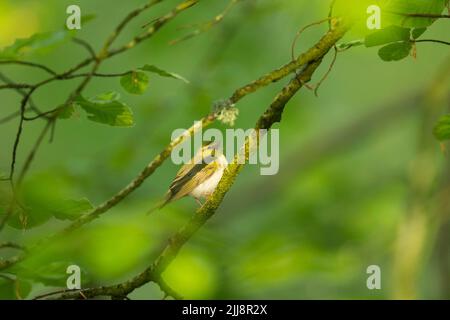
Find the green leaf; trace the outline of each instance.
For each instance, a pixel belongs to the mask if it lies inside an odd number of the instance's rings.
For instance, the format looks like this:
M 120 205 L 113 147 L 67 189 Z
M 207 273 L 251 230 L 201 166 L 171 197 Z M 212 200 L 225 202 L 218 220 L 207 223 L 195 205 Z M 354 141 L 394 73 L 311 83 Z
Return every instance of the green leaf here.
M 382 6 L 383 16 L 387 23 L 390 24 L 407 27 L 421 28 L 430 26 L 437 19 L 418 17 L 408 17 L 407 14 L 441 14 L 446 6 L 448 0 L 384 0 Z
M 17 279 L 11 279 L 11 280 L 0 277 L 0 300 L 10 300 L 23 299 L 27 297 L 31 291 L 31 284 L 28 282 L 20 279 L 16 280 Z
M 17 205 L 17 202 L 13 202 L 13 194 L 8 182 L 0 182 L 0 219 L 9 213 L 11 215 L 7 221 L 8 225 L 18 229 L 23 229 L 24 224 L 24 220 L 26 216 L 24 209 Z M 46 221 L 51 217 L 43 217 L 42 220 L 44 222 Z
M 410 39 L 410 29 L 396 26 L 389 26 L 389 27 L 376 31 L 366 36 L 365 41 L 365 46 L 370 47 L 382 45 L 394 42 L 402 41 L 406 41 Z
M 146 91 L 148 86 L 149 80 L 148 75 L 143 72 L 132 71 L 132 72 L 125 75 L 121 77 L 120 82 L 123 88 L 128 92 L 132 94 L 136 94 L 138 95 L 142 94 Z
M 88 23 L 94 20 L 95 18 L 96 20 L 97 15 L 94 13 L 90 13 L 92 14 L 83 14 L 81 17 L 81 23 L 82 27 L 83 25 Z
M 62 220 L 75 220 L 83 214 L 93 209 L 93 206 L 87 198 L 82 198 L 80 199 L 72 199 L 66 200 L 60 203 L 56 206 L 51 209 L 55 218 Z
M 84 111 L 88 113 L 88 119 L 92 121 L 114 126 L 127 127 L 133 126 L 134 122 L 133 118 L 133 114 L 130 108 L 124 103 L 119 101 L 120 95 L 114 92 L 108 92 L 89 99 L 86 99 L 80 95 L 76 100 L 76 104 L 80 106 Z
M 97 18 L 97 15 L 95 13 L 92 13 L 88 14 L 82 14 L 81 19 L 81 27 L 83 28 L 84 26 L 92 21 Z M 77 32 L 81 31 L 77 29 L 69 30 L 67 27 L 67 25 L 65 21 L 64 24 L 62 27 L 62 29 L 66 30 L 67 32 L 71 33 L 71 35 L 75 36 Z
M 56 46 L 61 44 L 65 41 L 70 38 L 71 34 L 67 31 L 59 31 L 55 32 L 42 33 L 36 34 L 28 38 L 17 39 L 14 44 L 3 49 L 0 53 L 0 59 L 19 59 L 27 54 L 46 53 L 50 50 Z
M 182 81 L 186 83 L 189 83 L 189 81 L 181 75 L 163 70 L 153 65 L 149 65 L 147 64 L 141 68 L 139 69 L 141 70 L 158 74 L 159 75 L 165 77 L 169 77 L 177 79 Z
M 41 283 L 47 286 L 61 287 L 65 287 L 68 275 L 66 272 L 68 266 L 78 264 L 65 255 L 74 254 L 67 249 L 67 243 L 65 249 L 65 250 L 57 244 L 58 250 L 54 250 L 50 247 L 50 254 L 45 254 L 33 252 L 32 254 L 28 256 L 27 261 L 23 262 L 18 266 L 16 265 L 7 270 L 18 274 L 21 278 Z M 81 280 L 82 284 L 87 284 L 91 279 L 82 267 L 81 269 Z M 63 257 L 67 258 L 64 260 L 58 260 Z M 57 257 L 58 261 L 55 261 L 55 257 Z
M 75 109 L 74 104 L 70 104 L 70 105 L 65 106 L 60 110 L 58 114 L 58 118 L 63 119 L 70 119 L 73 115 L 75 113 Z
M 426 32 L 427 28 L 414 28 L 411 33 L 413 39 L 417 39 Z
M 396 43 L 393 43 L 385 46 L 380 49 L 378 53 L 381 59 L 385 61 L 398 61 L 408 57 L 412 48 L 412 46 L 410 42 L 400 42 Z
M 48 173 L 41 173 L 31 176 L 25 180 L 21 188 L 18 193 L 20 206 L 16 204 L 13 208 L 13 214 L 8 221 L 8 225 L 14 228 L 21 229 L 29 229 L 43 224 L 53 217 L 63 220 L 74 220 L 94 207 L 86 198 L 78 198 L 78 195 L 69 176 L 65 176 L 63 172 L 50 172 Z M 7 188 L 0 185 L 0 215 L 11 207 L 12 195 L 11 191 Z
M 450 140 L 450 115 L 446 115 L 442 117 L 441 117 L 438 122 L 433 131 L 435 137 L 440 141 Z

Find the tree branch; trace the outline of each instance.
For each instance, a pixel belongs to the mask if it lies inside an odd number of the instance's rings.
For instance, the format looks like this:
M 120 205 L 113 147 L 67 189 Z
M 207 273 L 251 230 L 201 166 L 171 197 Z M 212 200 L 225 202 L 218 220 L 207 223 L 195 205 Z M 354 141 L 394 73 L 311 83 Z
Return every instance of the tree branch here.
M 61 74 L 57 74 L 34 85 L 14 84 L 7 84 L 2 87 L 14 89 L 30 88 L 29 92 L 23 98 L 20 109 L 20 119 L 14 144 L 9 179 L 14 191 L 14 176 L 17 153 L 23 129 L 23 124 L 26 119 L 25 115 L 25 107 L 32 94 L 39 88 L 55 80 L 61 80 L 71 76 L 76 71 L 88 65 L 92 62 L 95 62 L 90 72 L 84 75 L 84 79 L 72 93 L 63 105 L 52 110 L 39 114 L 35 117 L 27 120 L 32 120 L 49 115 L 48 120 L 52 127 L 57 120 L 57 111 L 73 102 L 76 97 L 80 94 L 87 85 L 98 69 L 102 61 L 113 56 L 108 50 L 112 43 L 123 29 L 131 20 L 131 19 L 162 0 L 153 0 L 146 5 L 134 11 L 125 18 L 108 38 L 98 56 L 92 57 L 85 60 L 80 63 L 73 68 Z M 158 30 L 177 15 L 200 0 L 185 0 L 169 13 L 157 20 L 154 24 L 140 41 L 150 38 Z M 39 146 L 42 139 L 39 139 L 35 149 L 33 148 L 28 157 L 23 172 L 26 172 Z M 12 204 L 2 221 L 1 227 L 3 227 L 10 216 L 11 216 Z M 39 137 L 44 136 L 49 126 L 45 126 Z M 120 53 L 132 48 L 134 46 L 125 46 L 123 50 L 114 54 Z M 14 195 L 13 202 L 16 198 Z M 24 178 L 22 176 L 20 181 Z
M 167 245 L 151 266 L 132 279 L 123 283 L 111 286 L 87 289 L 82 291 L 86 298 L 105 295 L 114 295 L 125 296 L 137 288 L 149 282 L 159 279 L 167 267 L 175 258 L 185 243 L 213 216 L 220 205 L 225 195 L 233 184 L 237 176 L 242 169 L 244 165 L 237 162 L 237 155 L 235 160 L 229 165 L 215 191 L 182 228 L 170 238 Z M 307 62 L 300 73 L 283 88 L 266 111 L 258 120 L 255 126 L 256 129 L 270 129 L 273 124 L 280 121 L 285 107 L 288 102 L 302 86 L 310 80 L 314 72 L 320 64 L 323 57 L 348 30 L 348 26 L 344 23 L 340 22 L 323 37 L 315 46 L 313 52 L 320 53 L 315 58 Z M 60 296 L 63 299 L 73 299 L 78 297 L 77 293 L 68 293 Z M 246 91 L 235 97 L 242 97 L 252 90 Z M 248 151 L 249 140 L 247 138 L 244 148 Z

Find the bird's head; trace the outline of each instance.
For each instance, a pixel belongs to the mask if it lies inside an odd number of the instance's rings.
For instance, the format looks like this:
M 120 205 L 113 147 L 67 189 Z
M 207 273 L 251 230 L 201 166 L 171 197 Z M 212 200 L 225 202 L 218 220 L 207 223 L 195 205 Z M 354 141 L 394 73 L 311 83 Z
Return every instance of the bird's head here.
M 221 143 L 218 141 L 209 140 L 203 142 L 202 147 L 199 151 L 201 152 L 203 159 L 207 158 L 208 157 L 216 157 L 216 156 L 221 154 Z

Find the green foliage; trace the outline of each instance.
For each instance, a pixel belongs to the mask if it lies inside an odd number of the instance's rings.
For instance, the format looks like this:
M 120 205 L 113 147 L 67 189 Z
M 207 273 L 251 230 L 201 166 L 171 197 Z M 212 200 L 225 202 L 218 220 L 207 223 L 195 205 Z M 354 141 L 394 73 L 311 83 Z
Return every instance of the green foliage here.
M 412 48 L 412 44 L 409 42 L 400 42 L 396 43 L 392 43 L 385 46 L 381 48 L 378 52 L 379 55 L 382 60 L 387 62 L 392 61 L 398 61 L 403 59 L 409 56 L 410 53 Z
M 63 119 L 70 119 L 73 115 L 75 112 L 75 107 L 73 103 L 68 105 L 67 105 L 60 109 L 58 113 L 58 118 Z
M 436 138 L 441 141 L 449 140 L 450 138 L 450 115 L 446 115 L 442 117 L 441 117 L 436 126 L 435 127 L 433 132 Z
M 94 208 L 93 206 L 87 198 L 82 198 L 80 199 L 72 199 L 66 200 L 62 202 L 53 210 L 53 214 L 55 218 L 62 220 L 75 220 L 81 215 Z
M 126 104 L 120 101 L 120 94 L 113 92 L 110 92 L 101 94 L 89 99 L 86 99 L 80 95 L 76 100 L 76 104 L 82 108 L 88 115 L 88 119 L 92 121 L 112 126 L 125 127 L 130 127 L 134 125 L 133 112 Z
M 172 286 L 176 285 L 177 289 L 185 295 L 193 299 L 204 299 L 213 295 L 217 288 L 217 270 L 210 260 L 200 252 L 191 249 L 191 250 L 181 252 L 173 264 L 168 267 L 164 274 L 164 276 L 168 284 Z M 189 274 L 190 276 L 186 278 L 185 274 Z M 183 273 L 179 271 L 183 269 Z
M 143 72 L 135 71 L 133 71 L 121 77 L 120 82 L 120 83 L 125 90 L 129 93 L 139 95 L 144 93 L 147 89 L 149 81 L 149 77 Z
M 31 284 L 27 281 L 12 279 L 7 279 L 0 276 L 0 298 L 10 300 L 23 299 L 27 297 L 31 291 Z
M 17 39 L 14 44 L 3 49 L 0 53 L 0 59 L 19 59 L 28 54 L 42 54 L 46 53 L 55 47 L 62 44 L 71 37 L 71 32 L 67 31 L 57 31 L 55 32 L 42 33 L 36 34 L 28 38 L 21 39 Z
M 383 0 L 382 9 L 384 17 L 387 21 L 388 24 L 414 28 L 422 28 L 430 26 L 436 19 L 420 17 L 409 17 L 404 15 L 413 14 L 441 14 L 446 6 L 447 0 Z
M 34 252 L 30 252 L 28 258 L 24 262 L 19 265 L 14 265 L 8 269 L 8 273 L 16 274 L 21 279 L 35 283 L 39 283 L 48 286 L 65 288 L 68 275 L 66 271 L 68 266 L 73 265 L 80 265 L 80 263 L 73 260 L 74 252 L 75 252 L 66 241 L 63 240 L 59 243 L 57 243 L 49 247 L 44 251 Z M 81 282 L 83 286 L 91 281 L 90 274 L 81 267 Z
M 67 30 L 65 25 L 59 30 L 35 34 L 27 38 L 18 39 L 11 45 L 0 50 L 0 60 L 5 59 L 20 59 L 27 55 L 40 54 L 45 54 L 73 37 L 77 34 L 78 30 Z M 81 23 L 83 26 L 96 18 L 96 14 L 87 14 L 81 16 Z
M 140 68 L 140 70 L 141 70 L 153 73 L 155 73 L 163 77 L 168 77 L 177 79 L 182 81 L 186 83 L 189 83 L 189 81 L 181 75 L 163 70 L 153 65 L 149 65 L 147 64 Z
M 371 47 L 383 45 L 387 45 L 379 51 L 379 56 L 385 61 L 397 61 L 407 57 L 412 47 L 406 42 L 418 39 L 436 19 L 424 17 L 412 17 L 407 15 L 412 14 L 441 14 L 446 5 L 447 0 L 414 0 L 410 1 L 400 0 L 385 0 L 371 1 L 365 0 L 361 1 L 357 0 L 337 0 L 335 13 L 346 17 L 353 20 L 356 24 L 355 28 L 363 35 L 365 47 Z M 367 29 L 366 24 L 367 15 L 366 10 L 369 5 L 378 5 L 381 11 L 382 30 L 371 31 Z
M 120 223 L 108 224 L 103 224 L 80 233 L 76 238 L 89 250 L 82 250 L 71 256 L 75 256 L 95 278 L 102 278 L 106 279 L 122 275 L 129 271 L 144 258 L 149 247 L 151 247 L 151 236 L 147 232 L 147 226 L 141 223 L 129 222 L 121 220 Z
M 1 215 L 8 210 L 12 209 L 13 213 L 12 217 L 8 221 L 8 225 L 17 229 L 29 229 L 43 224 L 53 217 L 60 220 L 71 220 L 75 219 L 92 208 L 92 205 L 87 198 L 75 198 L 75 193 L 67 178 L 60 175 L 49 173 L 41 173 L 25 181 L 18 194 L 19 202 L 12 203 L 12 193 L 6 184 L 2 184 L 0 195 L 0 211 Z M 50 184 L 54 189 L 42 188 L 41 186 Z
M 365 41 L 365 46 L 370 47 L 382 45 L 394 42 L 401 41 L 408 41 L 410 37 L 410 29 L 405 28 L 396 26 L 391 26 L 384 29 L 378 30 L 366 36 Z
M 97 18 L 97 15 L 94 13 L 90 13 L 92 14 L 83 14 L 81 18 L 81 25 L 83 26 L 88 23 L 92 21 Z
M 381 72 L 373 72 L 381 65 L 356 52 L 347 52 L 356 59 L 341 59 L 338 65 L 344 73 L 335 73 L 336 79 L 349 79 L 366 67 L 368 82 L 354 81 L 347 95 L 342 94 L 342 86 L 330 80 L 327 94 L 321 97 L 326 108 L 313 108 L 308 98 L 302 108 L 289 108 L 283 125 L 281 170 L 290 172 L 265 179 L 244 171 L 244 183 L 234 186 L 230 200 L 217 216 L 217 224 L 207 225 L 188 244 L 163 275 L 167 283 L 186 298 L 388 298 L 393 289 L 389 281 L 384 290 L 369 292 L 365 286 L 365 267 L 376 260 L 389 274 L 392 270 L 385 248 L 391 246 L 396 236 L 410 186 L 399 178 L 414 155 L 415 135 L 421 128 L 397 111 L 370 121 L 358 118 L 375 107 L 370 101 L 377 99 L 380 109 L 396 92 L 397 84 L 414 88 L 425 88 L 434 71 L 429 68 L 405 68 L 401 73 L 388 66 Z M 93 208 L 85 194 L 100 204 L 126 185 L 149 160 L 164 147 L 172 130 L 209 112 L 211 101 L 267 71 L 286 58 L 283 52 L 274 58 L 272 48 L 286 48 L 286 38 L 275 36 L 286 32 L 286 25 L 297 26 L 305 11 L 297 8 L 323 10 L 325 4 L 304 0 L 283 3 L 269 0 L 261 3 L 254 11 L 264 32 L 254 33 L 255 26 L 236 20 L 220 24 L 224 32 L 218 42 L 227 46 L 226 50 L 206 35 L 183 47 L 185 59 L 174 59 L 173 47 L 166 47 L 167 41 L 178 36 L 174 28 L 153 43 L 152 59 L 181 72 L 202 86 L 201 90 L 173 90 L 173 81 L 153 81 L 158 75 L 188 82 L 184 77 L 150 65 L 135 69 L 134 73 L 143 75 L 136 87 L 126 78 L 124 90 L 142 94 L 148 87 L 144 76 L 151 79 L 151 88 L 166 93 L 151 100 L 136 98 L 132 106 L 140 120 L 132 130 L 122 131 L 96 125 L 85 126 L 74 135 L 72 123 L 58 121 L 54 144 L 48 146 L 46 137 L 19 194 L 21 206 L 15 203 L 9 225 L 3 231 L 14 241 L 30 248 L 28 259 L 4 270 L 19 278 L 20 297 L 33 297 L 42 292 L 42 285 L 60 288 L 66 288 L 66 267 L 73 264 L 81 266 L 83 288 L 119 282 L 131 278 L 150 264 L 170 235 L 186 222 L 197 207 L 192 199 L 185 199 L 164 209 L 160 215 L 149 217 L 142 215 L 164 193 L 176 170 L 172 164 L 166 165 L 137 192 L 99 219 L 35 252 L 31 249 L 35 240 L 53 234 L 70 223 L 59 219 L 73 220 Z M 111 126 L 127 127 L 134 125 L 133 112 L 116 93 L 108 93 L 90 99 L 87 92 L 104 92 L 112 88 L 106 79 L 95 79 L 86 90 L 87 95 L 58 110 L 58 117 L 65 120 L 86 112 L 90 120 Z M 382 58 L 390 62 L 408 56 L 414 41 L 428 29 L 383 19 L 383 30 L 368 34 L 365 26 L 367 5 L 383 2 L 375 0 L 342 0 L 346 7 L 357 3 L 365 33 L 356 37 L 368 47 L 378 47 Z M 89 54 L 68 44 L 61 49 L 64 59 L 50 55 L 39 61 L 62 71 L 67 69 L 69 62 L 78 62 Z M 18 128 L 2 125 L 2 170 L 8 172 L 10 146 Z M 42 110 L 61 105 L 63 89 L 53 94 L 44 91 L 34 100 Z M 47 46 L 37 41 L 9 52 L 21 58 L 29 53 L 48 52 L 60 43 Z M 38 131 L 27 126 L 16 167 L 17 174 Z M 355 118 L 352 133 L 339 140 L 323 130 L 323 122 L 339 133 L 351 113 Z M 9 182 L 0 182 L 0 219 L 10 206 L 12 197 Z M 142 299 L 160 299 L 162 295 L 157 285 L 149 284 L 132 293 Z M 0 298 L 17 299 L 15 282 L 0 278 Z M 271 101 L 274 91 L 253 95 L 248 103 L 262 110 Z M 436 138 L 450 139 L 450 116 L 435 129 Z M 95 27 L 87 36 L 98 49 L 107 30 Z M 245 112 L 243 107 L 238 124 L 243 127 L 254 125 L 256 111 Z M 431 45 L 423 55 L 425 61 L 437 61 L 442 48 Z M 135 61 L 149 61 L 145 45 L 134 50 Z M 26 74 L 11 67 L 11 79 L 28 82 Z M 127 59 L 119 60 L 107 71 L 128 70 Z M 437 288 L 427 287 L 417 292 L 427 297 L 438 296 Z M 304 45 L 315 42 L 317 33 L 304 33 Z M 188 18 L 199 22 L 213 11 L 200 12 Z M 12 249 L 1 249 L 0 256 L 5 259 L 18 253 Z M 4 95 L 4 105 L 12 107 L 16 94 Z M 117 2 L 117 15 L 131 6 Z M 227 38 L 238 26 L 240 36 L 232 40 Z M 204 4 L 216 12 L 220 6 L 212 1 Z M 267 15 L 279 8 L 279 20 Z M 68 90 L 79 81 L 65 81 Z M 40 227 L 24 234 L 22 228 Z M 37 285 L 29 296 L 30 284 Z M 167 113 L 176 113 L 178 117 L 166 117 Z M 445 36 L 438 27 L 437 37 Z M 374 237 L 378 230 L 384 230 L 382 235 Z M 122 36 L 114 45 L 122 45 Z M 385 69 L 396 76 L 386 76 Z M 396 124 L 384 127 L 386 121 Z M 421 23 L 432 19 L 416 19 Z M 101 16 L 107 20 L 109 11 Z M 265 53 L 255 58 L 255 52 Z
M 411 31 L 411 35 L 413 39 L 417 39 L 427 31 L 427 28 L 423 27 L 424 28 L 415 28 Z

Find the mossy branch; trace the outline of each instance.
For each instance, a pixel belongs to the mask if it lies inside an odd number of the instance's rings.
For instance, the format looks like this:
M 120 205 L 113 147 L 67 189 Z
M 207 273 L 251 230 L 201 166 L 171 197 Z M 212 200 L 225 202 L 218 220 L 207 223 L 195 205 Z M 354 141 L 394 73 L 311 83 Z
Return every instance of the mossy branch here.
M 235 160 L 229 165 L 215 191 L 183 227 L 170 238 L 166 246 L 154 262 L 144 271 L 132 279 L 116 285 L 94 288 L 83 289 L 77 292 L 69 292 L 62 294 L 57 298 L 68 299 L 76 299 L 82 296 L 88 298 L 99 296 L 125 297 L 131 292 L 149 282 L 161 283 L 163 273 L 173 260 L 184 245 L 215 213 L 243 167 L 243 164 L 238 163 L 236 155 Z M 254 129 L 270 129 L 273 124 L 280 121 L 286 105 L 304 84 L 309 82 L 314 72 L 321 63 L 323 58 L 348 29 L 348 25 L 341 21 L 335 21 L 334 27 L 311 49 L 302 56 L 304 60 L 302 71 L 281 90 L 269 107 L 257 121 Z M 277 79 L 285 68 L 281 68 L 274 72 L 275 76 L 268 75 L 255 82 L 234 94 L 236 100 L 265 85 L 267 78 Z M 247 138 L 244 148 L 248 149 L 249 140 Z M 291 63 L 290 66 L 296 63 Z

